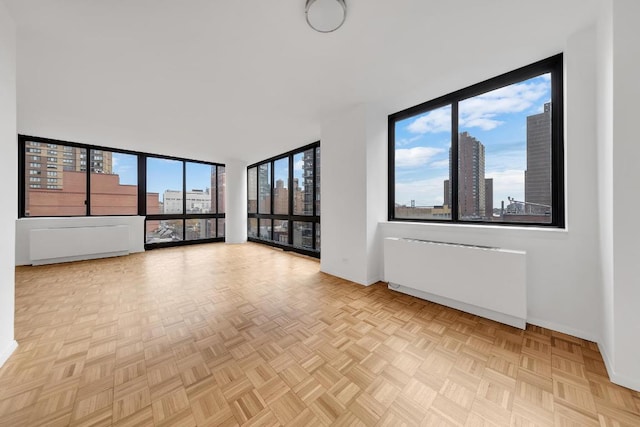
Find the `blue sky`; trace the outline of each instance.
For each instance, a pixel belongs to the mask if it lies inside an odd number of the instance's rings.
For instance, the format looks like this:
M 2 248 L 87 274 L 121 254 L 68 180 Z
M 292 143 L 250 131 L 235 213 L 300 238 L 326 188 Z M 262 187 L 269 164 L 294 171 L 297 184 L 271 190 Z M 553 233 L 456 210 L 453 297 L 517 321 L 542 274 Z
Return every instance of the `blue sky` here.
M 162 196 L 165 190 L 182 190 L 182 162 L 180 161 L 156 158 L 149 158 L 147 162 L 147 191 L 152 192 L 159 193 L 159 200 L 162 200 Z M 133 185 L 137 184 L 137 159 L 135 155 L 131 155 L 119 153 L 113 153 L 113 173 L 119 175 L 120 184 L 125 185 Z M 211 186 L 211 180 L 212 166 L 204 164 L 187 162 L 186 165 L 187 190 L 198 189 L 204 190 Z
M 286 187 L 288 187 L 287 183 L 288 175 L 288 157 L 278 160 L 274 162 L 274 182 L 281 178 L 284 182 Z M 304 184 L 303 175 L 304 157 L 304 153 L 299 153 L 294 156 L 293 162 L 294 164 L 294 169 L 293 171 L 294 179 L 297 178 L 299 187 L 303 188 Z
M 494 178 L 494 207 L 499 207 L 502 200 L 507 203 L 507 196 L 524 201 L 524 172 L 526 168 L 526 117 L 543 111 L 543 105 L 551 99 L 551 83 L 549 73 L 541 76 L 489 92 L 459 102 L 459 132 L 467 131 L 485 146 L 485 178 Z M 397 122 L 395 127 L 396 165 L 396 203 L 410 205 L 412 199 L 417 206 L 443 205 L 443 181 L 449 178 L 449 150 L 451 143 L 451 106 L 446 106 Z

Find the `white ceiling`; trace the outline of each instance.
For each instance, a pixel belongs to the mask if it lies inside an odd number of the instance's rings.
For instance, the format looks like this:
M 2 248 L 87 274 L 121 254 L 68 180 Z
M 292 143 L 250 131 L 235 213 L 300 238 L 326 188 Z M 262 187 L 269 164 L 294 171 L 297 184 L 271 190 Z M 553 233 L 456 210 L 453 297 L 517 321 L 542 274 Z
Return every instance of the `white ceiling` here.
M 439 78 L 477 67 L 479 76 L 493 59 L 508 56 L 541 59 L 562 50 L 567 36 L 594 21 L 598 0 L 347 0 L 348 14 L 344 27 L 331 34 L 318 34 L 306 26 L 303 0 L 4 0 L 18 25 L 18 123 L 20 133 L 155 152 L 216 161 L 235 158 L 253 162 L 318 140 L 323 117 L 354 104 L 385 99 L 436 83 Z

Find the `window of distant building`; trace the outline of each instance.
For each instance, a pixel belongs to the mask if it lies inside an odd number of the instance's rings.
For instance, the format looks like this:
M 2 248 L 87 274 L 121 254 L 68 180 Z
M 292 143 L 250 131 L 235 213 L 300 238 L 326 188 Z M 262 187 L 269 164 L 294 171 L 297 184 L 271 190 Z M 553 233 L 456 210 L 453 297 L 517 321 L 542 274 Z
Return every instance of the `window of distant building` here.
M 19 180 L 20 186 L 19 217 L 30 217 L 136 215 L 145 216 L 145 248 L 205 241 L 223 241 L 225 234 L 225 165 L 121 150 L 116 150 L 82 144 L 19 135 L 20 171 Z M 47 163 L 40 163 L 41 157 L 31 153 L 38 153 L 45 144 L 47 148 Z
M 316 142 L 307 146 L 257 163 L 248 167 L 247 171 L 248 217 L 248 240 L 255 241 L 317 257 L 320 255 L 320 143 Z
M 394 114 L 389 117 L 389 220 L 525 225 L 564 227 L 564 211 L 562 113 L 562 54 L 550 58 Z

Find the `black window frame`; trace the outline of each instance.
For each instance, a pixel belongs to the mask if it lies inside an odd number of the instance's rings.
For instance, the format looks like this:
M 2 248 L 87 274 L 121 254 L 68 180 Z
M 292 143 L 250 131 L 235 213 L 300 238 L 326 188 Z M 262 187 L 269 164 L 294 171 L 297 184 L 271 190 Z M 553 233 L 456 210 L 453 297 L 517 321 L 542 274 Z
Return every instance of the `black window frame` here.
M 53 139 L 41 137 L 18 134 L 18 218 L 49 218 L 114 217 L 139 216 L 144 217 L 143 238 L 145 250 L 164 247 L 214 242 L 224 242 L 226 237 L 217 237 L 219 233 L 219 219 L 226 219 L 226 212 L 220 212 L 218 200 L 218 189 L 219 181 L 217 171 L 217 167 L 224 167 L 226 172 L 225 164 L 136 151 Z M 87 150 L 88 158 L 92 149 L 137 156 L 137 214 L 112 214 L 95 216 L 91 214 L 91 177 L 90 168 L 85 168 L 86 180 L 85 206 L 86 210 L 84 215 L 33 216 L 26 216 L 26 193 L 27 189 L 26 170 L 26 159 L 28 155 L 34 155 L 26 153 L 26 141 L 44 144 L 55 144 Z M 183 214 L 159 214 L 147 215 L 146 210 L 147 184 L 146 167 L 148 158 L 155 158 L 178 161 L 182 162 L 183 178 Z M 212 192 L 216 198 L 216 213 L 186 213 L 186 163 L 198 163 L 216 167 L 216 188 Z M 186 236 L 186 219 L 215 219 L 215 237 L 205 239 L 189 240 L 155 243 L 146 243 L 146 229 L 147 221 L 162 220 L 170 220 L 172 219 L 183 220 L 183 240 Z
M 248 241 L 259 243 L 317 258 L 320 258 L 320 250 L 316 248 L 316 228 L 321 223 L 316 201 L 318 196 L 317 179 L 317 170 L 318 161 L 317 150 L 320 146 L 320 140 L 307 145 L 266 159 L 247 166 L 247 191 L 249 187 L 249 170 L 255 167 L 257 172 L 260 165 L 270 164 L 270 214 L 260 213 L 260 185 L 259 172 L 256 177 L 256 212 L 252 213 L 248 212 L 249 190 L 247 196 L 247 229 L 251 219 L 256 219 L 258 226 L 258 237 L 260 228 L 260 220 L 266 220 L 271 221 L 271 240 L 267 240 L 248 236 Z M 313 150 L 313 174 L 312 215 L 294 215 L 294 193 L 293 189 L 294 169 L 294 156 L 309 150 Z M 288 159 L 288 179 L 289 183 L 288 190 L 288 214 L 274 214 L 274 189 L 275 185 L 274 178 L 275 174 L 274 163 L 285 158 Z M 312 245 L 312 250 L 293 246 L 293 224 L 296 221 L 312 223 L 311 237 Z M 273 223 L 276 219 L 288 221 L 288 244 L 283 244 L 273 240 Z
M 553 56 L 431 100 L 395 113 L 388 116 L 388 220 L 396 222 L 408 222 L 487 225 L 491 226 L 565 228 L 565 188 L 564 177 L 563 70 L 563 54 L 559 53 Z M 551 74 L 551 186 L 552 208 L 550 222 L 508 222 L 473 220 L 463 220 L 458 218 L 458 206 L 459 202 L 457 169 L 451 172 L 451 219 L 435 219 L 395 218 L 395 126 L 397 122 L 447 105 L 452 106 L 451 141 L 451 165 L 458 165 L 458 140 L 459 136 L 458 115 L 458 104 L 467 99 L 547 73 Z

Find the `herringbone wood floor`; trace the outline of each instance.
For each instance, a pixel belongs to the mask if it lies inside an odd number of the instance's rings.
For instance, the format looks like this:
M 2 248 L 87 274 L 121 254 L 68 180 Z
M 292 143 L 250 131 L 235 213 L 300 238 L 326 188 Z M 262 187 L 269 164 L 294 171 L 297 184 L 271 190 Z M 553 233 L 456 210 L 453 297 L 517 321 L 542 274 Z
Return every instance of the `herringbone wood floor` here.
M 16 332 L 19 348 L 0 371 L 0 426 L 60 425 L 156 425 L 179 426 L 206 425 L 516 425 L 631 425 L 640 426 L 640 394 L 610 383 L 596 344 L 530 325 L 526 332 L 391 291 L 384 284 L 362 287 L 319 272 L 319 262 L 254 244 L 236 245 L 210 244 L 152 251 L 131 256 L 50 266 L 17 268 L 16 292 Z

